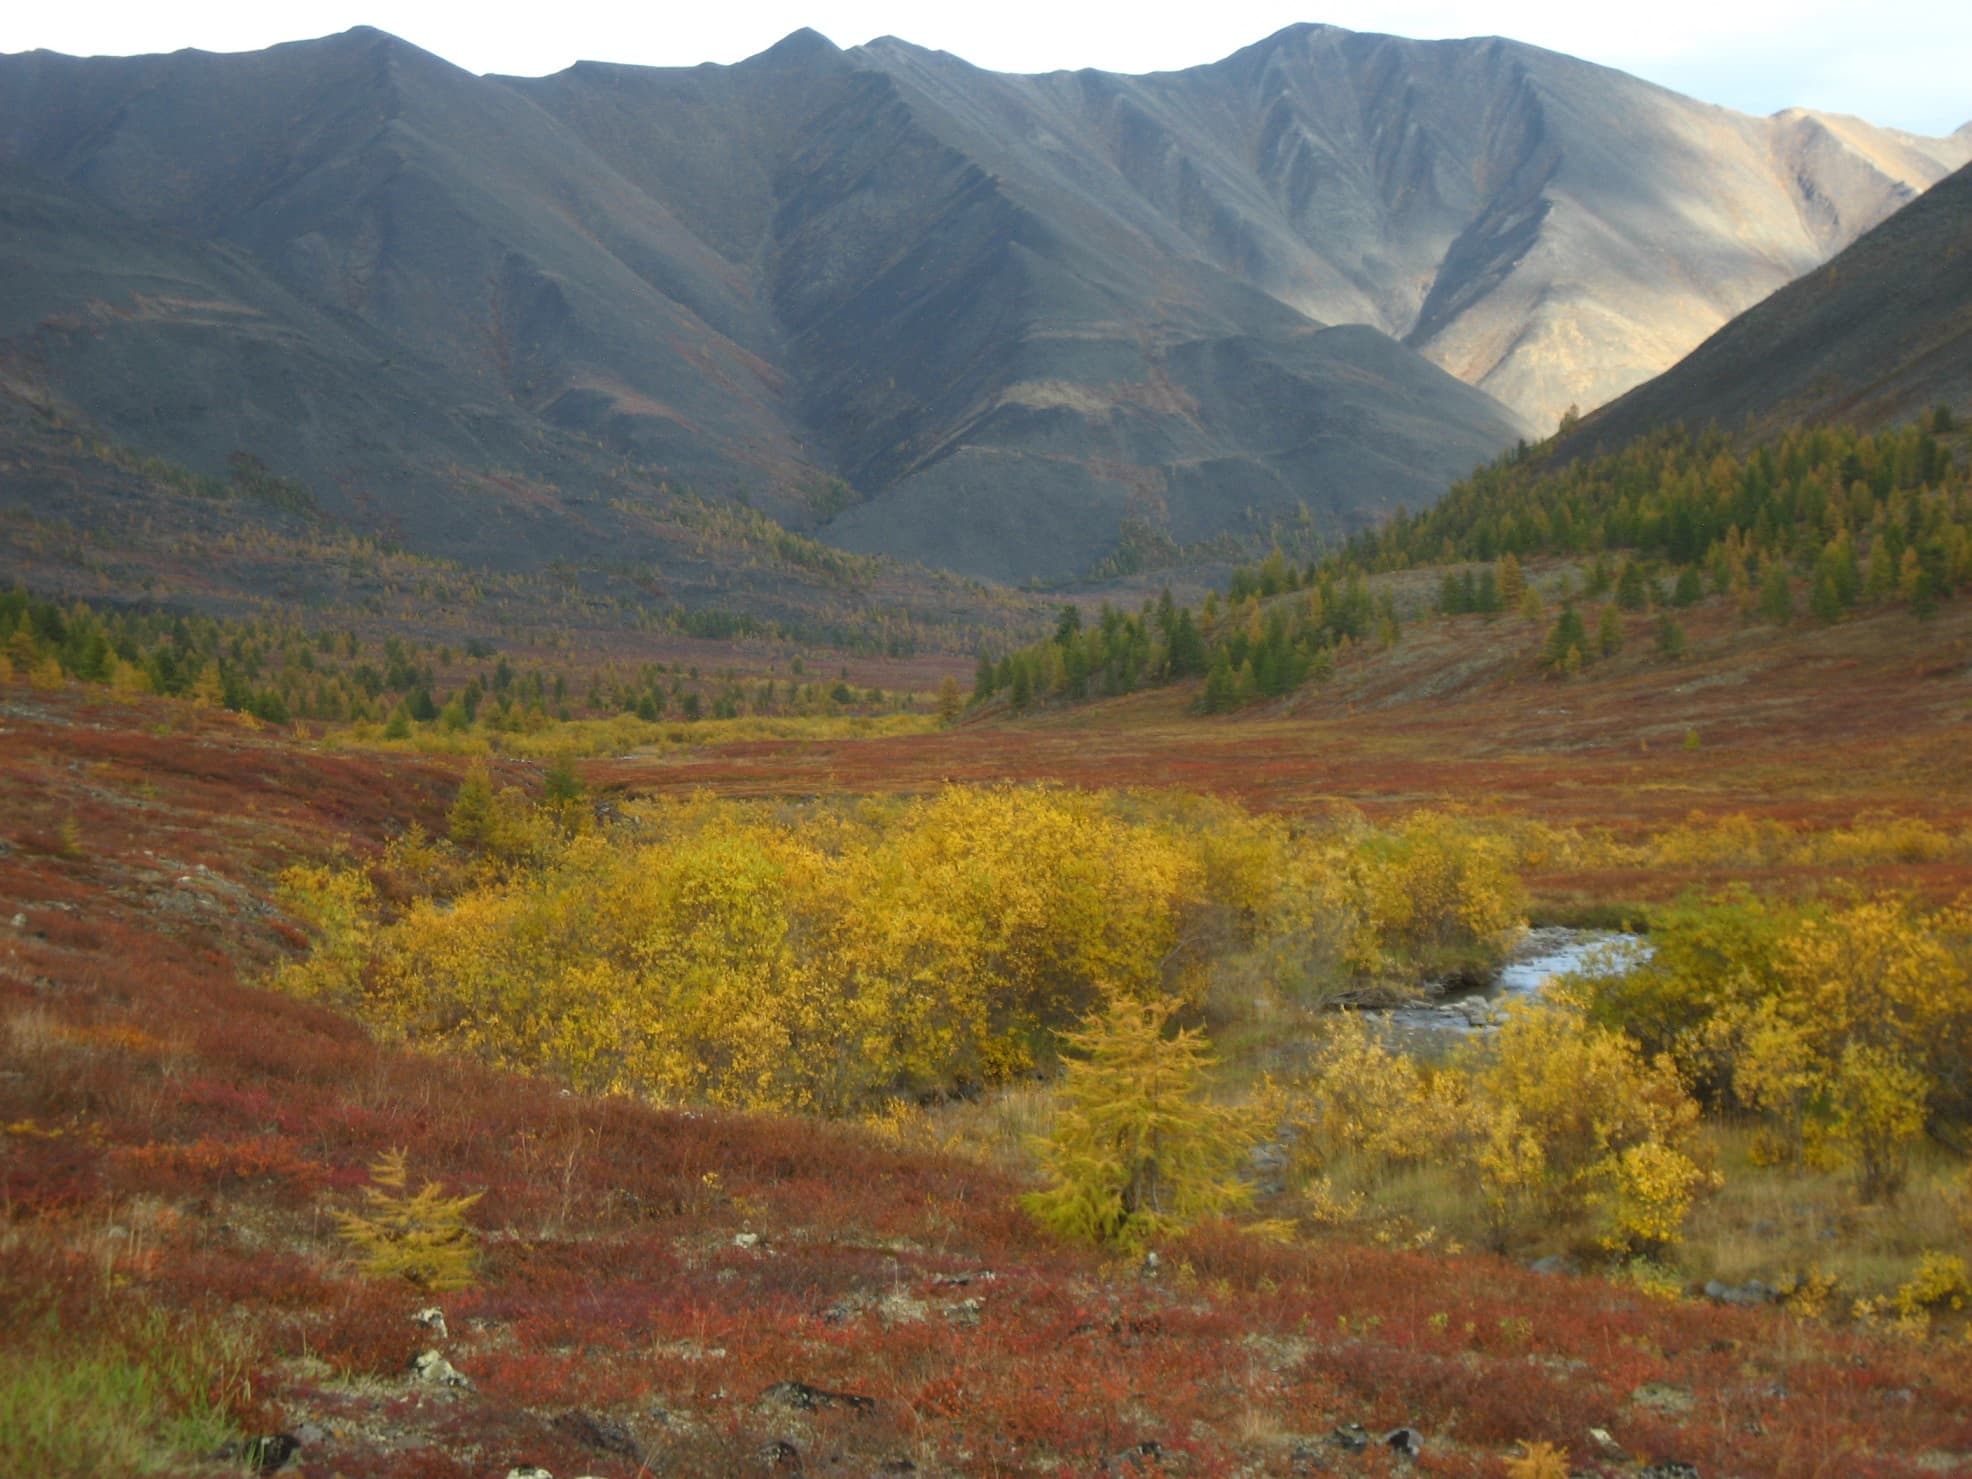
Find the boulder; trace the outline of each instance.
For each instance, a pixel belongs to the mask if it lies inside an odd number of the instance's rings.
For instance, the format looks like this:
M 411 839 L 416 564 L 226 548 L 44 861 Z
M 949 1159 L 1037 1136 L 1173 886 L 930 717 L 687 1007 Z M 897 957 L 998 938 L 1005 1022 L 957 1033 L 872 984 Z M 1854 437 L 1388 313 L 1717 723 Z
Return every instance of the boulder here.
M 771 1470 L 786 1472 L 800 1472 L 803 1467 L 800 1452 L 792 1442 L 786 1439 L 775 1439 L 762 1446 L 758 1451 L 757 1457 L 762 1465 Z
M 575 1408 L 554 1419 L 554 1427 L 588 1449 L 624 1457 L 638 1463 L 645 1461 L 642 1448 L 628 1430 L 621 1425 Z
M 1772 1302 L 1775 1297 L 1774 1291 L 1761 1280 L 1751 1279 L 1740 1285 L 1729 1285 L 1714 1278 L 1706 1283 L 1703 1291 L 1706 1297 L 1716 1302 L 1740 1306 L 1755 1306 Z
M 1423 1437 L 1414 1427 L 1402 1426 L 1385 1433 L 1378 1441 L 1381 1446 L 1407 1458 L 1416 1458 L 1423 1452 Z
M 428 1349 L 414 1358 L 411 1364 L 411 1370 L 415 1379 L 426 1383 L 450 1388 L 469 1389 L 472 1384 L 469 1379 L 455 1368 L 442 1353 L 435 1349 Z

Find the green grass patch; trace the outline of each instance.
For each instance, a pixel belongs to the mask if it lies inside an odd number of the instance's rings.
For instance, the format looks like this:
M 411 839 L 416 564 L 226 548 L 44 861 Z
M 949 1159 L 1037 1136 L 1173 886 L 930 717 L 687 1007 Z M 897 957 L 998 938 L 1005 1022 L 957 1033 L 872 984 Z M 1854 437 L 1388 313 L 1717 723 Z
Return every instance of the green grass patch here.
M 231 1342 L 209 1330 L 188 1329 L 153 1313 L 127 1332 L 80 1341 L 48 1319 L 27 1342 L 0 1351 L 0 1472 L 58 1479 L 167 1472 L 210 1457 L 239 1433 L 229 1412 L 248 1399 L 250 1388 L 244 1364 Z

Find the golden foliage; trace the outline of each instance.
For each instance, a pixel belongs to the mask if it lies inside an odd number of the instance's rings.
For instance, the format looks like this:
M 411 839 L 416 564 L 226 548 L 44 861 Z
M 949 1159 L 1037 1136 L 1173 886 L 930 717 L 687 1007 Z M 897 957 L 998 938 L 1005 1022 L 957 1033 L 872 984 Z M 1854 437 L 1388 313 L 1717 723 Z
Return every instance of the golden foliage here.
M 1900 1314 L 1910 1317 L 1924 1312 L 1962 1312 L 1972 1305 L 1972 1272 L 1963 1256 L 1930 1250 L 1923 1253 L 1917 1272 L 1897 1290 L 1895 1301 Z
M 1332 1020 L 1312 1062 L 1306 1093 L 1297 1097 L 1288 1111 L 1300 1154 L 1317 1168 L 1344 1154 L 1365 1158 L 1375 1166 L 1418 1164 L 1443 1153 L 1458 1140 L 1464 1129 L 1464 1080 L 1454 1073 L 1429 1074 L 1415 1058 L 1386 1047 L 1355 1013 L 1342 1013 Z
M 1496 964 L 1524 922 L 1525 899 L 1516 874 L 1517 848 L 1496 830 L 1452 813 L 1426 810 L 1413 814 L 1388 831 L 1377 831 L 1355 817 L 1311 842 L 1289 860 L 1296 872 L 1284 896 L 1295 914 L 1279 923 L 1282 933 L 1297 931 L 1320 946 L 1319 957 L 1357 989 L 1388 983 L 1407 985 L 1426 976 Z
M 441 1185 L 427 1180 L 416 1194 L 409 1191 L 405 1152 L 390 1149 L 370 1167 L 373 1184 L 364 1188 L 366 1212 L 337 1212 L 340 1234 L 358 1256 L 360 1269 L 369 1278 L 403 1280 L 424 1291 L 438 1292 L 471 1286 L 477 1258 L 476 1237 L 464 1214 L 480 1199 L 481 1193 L 446 1198 Z
M 1505 1461 L 1505 1469 L 1508 1479 L 1568 1479 L 1567 1450 L 1543 1441 L 1528 1442 L 1522 1441 L 1520 1454 Z
M 1595 1015 L 1673 1053 L 1708 1098 L 1733 1101 L 1764 1119 L 1759 1155 L 1769 1161 L 1847 1160 L 1854 1168 L 1866 1199 L 1894 1197 L 1905 1177 L 1910 1146 L 1934 1120 L 1963 1123 L 1972 1110 L 1972 906 L 1927 911 L 1904 899 L 1879 898 L 1815 905 L 1773 905 L 1742 896 L 1673 911 L 1654 930 L 1655 957 L 1625 980 L 1597 983 Z
M 1453 1065 L 1433 1071 L 1382 1044 L 1357 1020 L 1344 1016 L 1331 1028 L 1289 1113 L 1304 1154 L 1320 1166 L 1346 1157 L 1359 1175 L 1391 1167 L 1439 1164 L 1456 1168 L 1482 1197 L 1497 1242 L 1531 1225 L 1588 1222 L 1597 1240 L 1614 1253 L 1648 1253 L 1676 1241 L 1694 1199 L 1713 1182 L 1697 1149 L 1698 1108 L 1667 1057 L 1648 1060 L 1624 1034 L 1590 1024 L 1578 1008 L 1556 1004 L 1512 1011 L 1494 1046 L 1469 1048 Z
M 630 805 L 622 826 L 574 835 L 478 770 L 463 783 L 444 842 L 408 834 L 377 865 L 382 891 L 359 869 L 295 868 L 284 877 L 290 907 L 317 935 L 315 955 L 276 977 L 288 989 L 338 1001 L 397 1039 L 557 1075 L 582 1088 L 786 1111 L 857 1114 L 888 1100 L 1004 1082 L 1052 1058 L 1056 1033 L 1117 1000 L 1196 1007 L 1214 985 L 1245 970 L 1261 993 L 1330 969 L 1345 930 L 1390 967 L 1407 940 L 1460 944 L 1505 936 L 1517 898 L 1505 852 L 1460 822 L 1425 816 L 1388 835 L 1359 825 L 1310 837 L 1218 801 L 1007 786 L 946 789 L 928 797 L 791 806 L 692 798 Z
M 321 998 L 340 1004 L 354 1004 L 359 998 L 361 975 L 369 956 L 374 933 L 371 919 L 376 896 L 368 876 L 359 870 L 324 865 L 295 865 L 280 876 L 280 899 L 312 931 L 316 946 L 304 961 L 284 963 L 276 972 L 276 985 L 297 995 Z
M 1232 1210 L 1248 1201 L 1251 1192 L 1233 1173 L 1250 1133 L 1250 1117 L 1207 1101 L 1203 1094 L 1210 1058 L 1202 1036 L 1186 1029 L 1166 1036 L 1169 1010 L 1120 998 L 1067 1041 L 1084 1055 L 1067 1063 L 1055 1131 L 1039 1149 L 1052 1186 L 1023 1198 L 1023 1205 L 1045 1226 L 1064 1237 L 1133 1251 L 1202 1217 Z
M 1489 1120 L 1489 1158 L 1482 1158 L 1481 1182 L 1500 1211 L 1502 1231 L 1524 1210 L 1551 1217 L 1587 1214 L 1596 1222 L 1598 1240 L 1611 1250 L 1646 1252 L 1674 1241 L 1694 1197 L 1710 1180 L 1697 1161 L 1696 1135 L 1699 1111 L 1668 1056 L 1648 1059 L 1628 1036 L 1590 1024 L 1579 1010 L 1563 1005 L 1513 1009 L 1493 1051 L 1474 1054 L 1471 1092 L 1481 1120 Z

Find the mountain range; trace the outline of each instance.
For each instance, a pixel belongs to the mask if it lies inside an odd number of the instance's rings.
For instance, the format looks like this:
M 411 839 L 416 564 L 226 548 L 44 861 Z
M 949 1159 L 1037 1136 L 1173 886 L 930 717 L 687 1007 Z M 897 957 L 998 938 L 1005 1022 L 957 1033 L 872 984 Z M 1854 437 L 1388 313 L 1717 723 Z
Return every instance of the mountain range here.
M 648 558 L 629 513 L 662 481 L 753 505 L 835 543 L 1004 579 L 1064 578 L 1099 564 L 1139 530 L 1182 546 L 1301 517 L 1340 531 L 1435 494 L 1474 463 L 1662 370 L 1733 315 L 1827 259 L 1972 156 L 1972 126 L 1934 140 L 1804 111 L 1751 119 L 1558 54 L 1498 39 L 1425 43 L 1297 25 L 1212 65 L 1136 78 L 1092 71 L 1008 77 L 889 38 L 847 51 L 808 31 L 738 65 L 664 69 L 584 63 L 543 79 L 477 77 L 373 29 L 246 54 L 77 59 L 38 52 L 0 58 L 0 388 L 205 472 L 244 452 L 309 485 L 331 514 L 388 528 L 414 547 L 496 564 Z

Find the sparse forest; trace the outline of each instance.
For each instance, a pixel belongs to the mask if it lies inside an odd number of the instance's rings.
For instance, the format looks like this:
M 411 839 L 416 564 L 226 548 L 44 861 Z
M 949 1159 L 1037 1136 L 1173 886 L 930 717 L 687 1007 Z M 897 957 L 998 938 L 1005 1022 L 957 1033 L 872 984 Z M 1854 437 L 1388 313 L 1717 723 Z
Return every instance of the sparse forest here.
M 456 750 L 507 748 L 524 752 L 543 735 L 575 720 L 695 721 L 888 713 L 910 705 L 913 696 L 850 686 L 845 674 L 827 679 L 811 674 L 798 656 L 779 679 L 729 666 L 709 671 L 685 662 L 566 664 L 503 655 L 481 638 L 460 645 L 416 641 L 392 634 L 366 639 L 354 629 L 311 628 L 291 621 L 219 619 L 180 612 L 149 612 L 39 599 L 17 586 L 0 595 L 0 675 L 48 688 L 67 680 L 104 686 L 125 698 L 147 694 L 190 698 L 277 725 L 302 720 L 349 727 L 354 739 Z
M 1972 585 L 1972 479 L 1953 450 L 1955 423 L 1942 407 L 1916 424 L 1872 434 L 1832 426 L 1802 429 L 1741 453 L 1722 432 L 1670 429 L 1615 453 L 1552 468 L 1539 448 L 1524 448 L 1477 472 L 1425 512 L 1395 516 L 1330 555 L 1299 564 L 1279 553 L 1235 571 L 1223 600 L 1215 592 L 1196 612 L 1165 597 L 1134 613 L 1106 607 L 1093 622 L 1066 608 L 1051 639 L 978 663 L 974 702 L 1002 696 L 1016 713 L 1046 700 L 1081 701 L 1201 677 L 1197 708 L 1215 714 L 1330 677 L 1339 652 L 1365 640 L 1386 646 L 1400 640 L 1405 622 L 1431 612 L 1540 622 L 1539 666 L 1563 677 L 1623 649 L 1625 617 L 1649 613 L 1657 656 L 1675 661 L 1687 648 L 1681 614 L 1706 598 L 1725 597 L 1743 622 L 1779 628 L 1799 619 L 1832 624 L 1859 610 L 1899 606 L 1922 618 Z M 1369 578 L 1428 568 L 1442 571 L 1432 602 L 1406 609 Z M 1580 569 L 1541 591 L 1527 577 L 1534 562 Z

